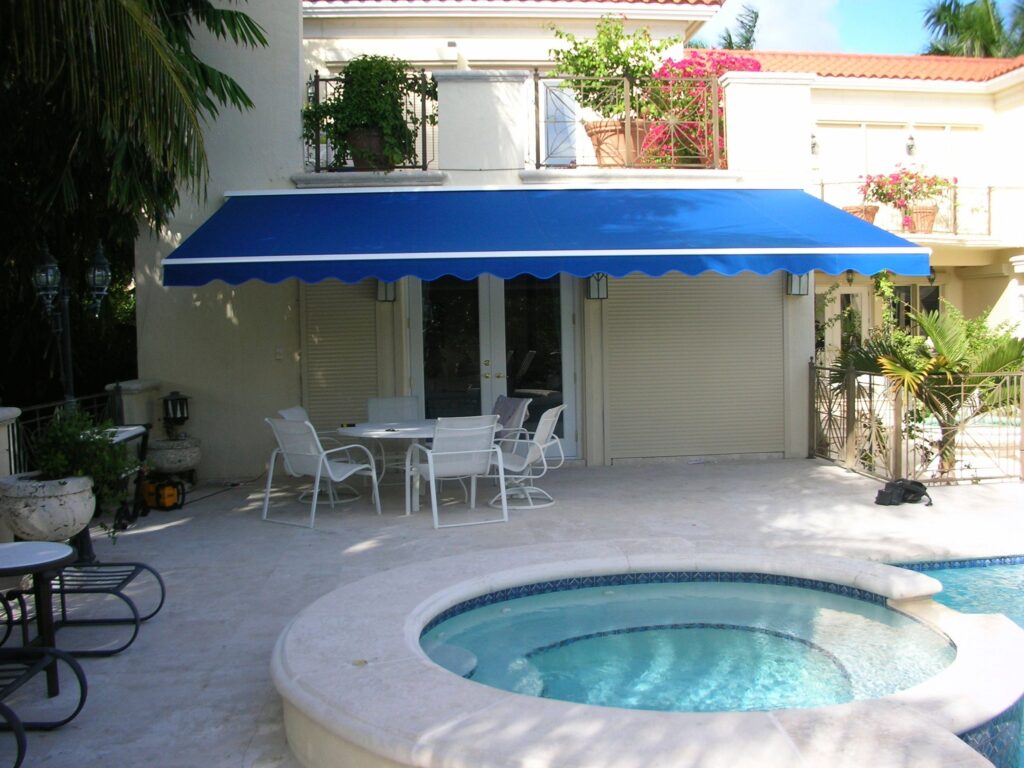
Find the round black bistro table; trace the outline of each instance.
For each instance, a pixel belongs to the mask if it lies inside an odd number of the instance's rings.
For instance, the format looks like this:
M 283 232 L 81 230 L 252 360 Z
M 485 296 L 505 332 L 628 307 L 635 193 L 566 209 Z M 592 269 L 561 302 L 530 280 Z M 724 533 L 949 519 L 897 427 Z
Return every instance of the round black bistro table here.
M 0 576 L 20 576 L 28 574 L 32 576 L 37 628 L 37 637 L 34 642 L 39 646 L 55 648 L 55 631 L 53 618 L 51 581 L 63 567 L 77 560 L 77 552 L 67 544 L 52 542 L 27 542 L 0 543 Z M 59 694 L 59 685 L 56 662 L 46 670 L 48 695 L 52 697 Z

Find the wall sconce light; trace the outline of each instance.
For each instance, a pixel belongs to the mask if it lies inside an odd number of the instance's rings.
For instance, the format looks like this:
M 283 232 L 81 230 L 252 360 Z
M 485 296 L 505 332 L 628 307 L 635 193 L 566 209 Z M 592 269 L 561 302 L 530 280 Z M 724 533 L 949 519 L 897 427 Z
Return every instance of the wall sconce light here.
M 604 300 L 608 298 L 608 276 L 604 273 L 597 273 L 588 277 L 586 299 L 600 300 Z
M 177 428 L 183 425 L 189 418 L 189 397 L 175 390 L 162 398 L 163 412 L 163 420 L 168 437 L 175 439 L 177 435 Z
M 845 279 L 847 284 L 852 286 L 855 278 L 855 272 L 851 269 L 847 269 L 845 273 Z
M 786 295 L 801 296 L 809 294 L 809 274 L 800 274 L 786 273 Z
M 934 268 L 932 267 L 927 278 L 930 285 L 934 285 L 937 279 L 937 275 Z
M 817 155 L 819 148 L 818 142 L 814 133 L 811 133 L 810 140 L 810 151 L 812 155 Z
M 386 282 L 379 280 L 377 282 L 377 291 L 376 300 L 379 302 L 396 302 L 396 282 Z
M 906 144 L 906 154 L 909 156 L 914 156 L 916 149 L 916 145 L 915 140 L 913 134 L 909 134 Z

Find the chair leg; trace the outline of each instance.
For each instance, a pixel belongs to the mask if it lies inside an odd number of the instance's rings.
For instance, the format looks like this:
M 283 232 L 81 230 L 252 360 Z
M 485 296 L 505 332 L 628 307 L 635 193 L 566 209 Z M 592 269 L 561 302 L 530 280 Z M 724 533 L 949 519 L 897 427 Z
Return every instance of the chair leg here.
M 496 450 L 496 454 L 498 469 L 499 491 L 501 497 L 502 517 L 503 522 L 508 522 L 508 509 L 506 489 L 506 482 L 503 461 L 500 451 Z
M 264 500 L 262 514 L 262 519 L 267 521 L 271 487 L 273 475 L 276 463 L 276 459 L 280 452 L 279 448 L 273 450 L 270 463 L 268 470 L 267 481 L 265 489 Z
M 317 470 L 315 478 L 310 514 L 310 529 L 315 528 L 315 517 L 322 471 L 322 461 L 320 466 Z
M 440 527 L 438 509 L 437 486 L 437 481 L 432 470 L 431 470 L 430 483 L 431 502 L 434 527 L 436 529 Z
M 477 486 L 477 476 L 475 475 L 470 478 L 470 508 L 474 510 L 476 506 Z

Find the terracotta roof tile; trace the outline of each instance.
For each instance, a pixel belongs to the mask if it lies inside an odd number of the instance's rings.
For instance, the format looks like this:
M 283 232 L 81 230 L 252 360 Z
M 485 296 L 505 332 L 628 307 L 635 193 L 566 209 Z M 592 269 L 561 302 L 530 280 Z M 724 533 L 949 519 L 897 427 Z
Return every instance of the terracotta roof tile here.
M 987 81 L 1011 71 L 1024 68 L 1024 56 L 1008 59 L 918 55 L 882 55 L 868 54 L 738 51 L 733 53 L 750 56 L 758 60 L 764 71 L 789 72 L 805 72 L 827 77 L 881 78 L 977 82 Z

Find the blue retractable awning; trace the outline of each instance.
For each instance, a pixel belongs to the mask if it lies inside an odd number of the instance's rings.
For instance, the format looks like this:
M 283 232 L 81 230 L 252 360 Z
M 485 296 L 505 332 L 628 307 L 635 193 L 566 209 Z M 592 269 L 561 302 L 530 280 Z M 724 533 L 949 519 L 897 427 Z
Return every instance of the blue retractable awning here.
M 580 189 L 519 187 L 511 189 L 323 190 L 235 194 L 163 262 L 165 286 L 198 286 L 217 279 L 233 285 L 252 279 L 273 283 L 292 278 L 314 283 L 331 277 L 352 283 L 371 276 L 387 282 L 411 275 L 428 281 L 446 275 L 469 279 L 485 273 L 505 278 L 528 274 L 544 278 L 563 272 L 582 277 L 600 272 L 619 277 L 636 272 L 657 277 L 673 270 L 690 276 L 710 271 L 728 275 L 748 271 L 764 275 L 781 269 L 798 274 L 818 269 L 835 275 L 849 268 L 868 275 L 887 269 L 899 274 L 928 275 L 928 250 L 847 214 L 799 190 L 757 189 Z

